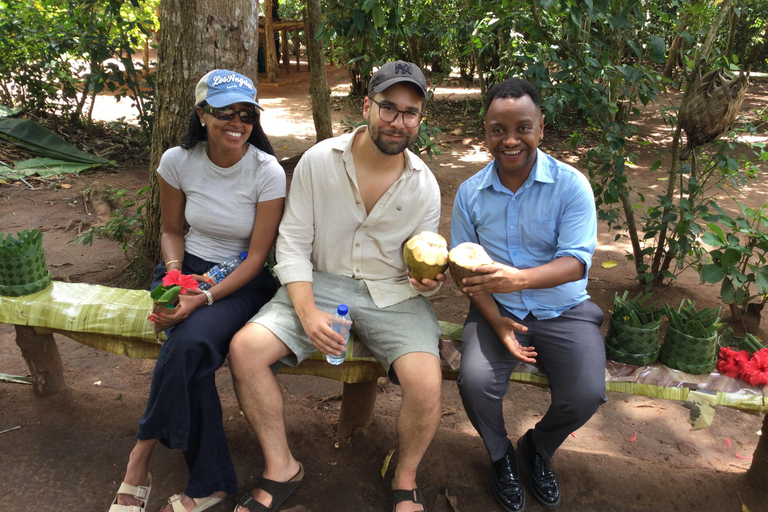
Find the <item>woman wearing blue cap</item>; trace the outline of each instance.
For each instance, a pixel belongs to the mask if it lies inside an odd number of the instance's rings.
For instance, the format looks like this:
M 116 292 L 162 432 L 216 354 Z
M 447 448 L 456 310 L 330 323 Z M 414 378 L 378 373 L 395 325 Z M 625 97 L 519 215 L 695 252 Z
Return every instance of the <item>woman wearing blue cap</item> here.
M 177 270 L 198 278 L 214 265 L 247 251 L 247 258 L 227 277 L 208 291 L 188 290 L 174 309 L 156 309 L 150 317 L 159 330 L 166 330 L 169 339 L 162 345 L 154 372 L 147 406 L 138 426 L 137 443 L 130 455 L 124 480 L 108 512 L 145 512 L 152 484 L 148 461 L 158 441 L 171 448 L 182 450 L 190 473 L 185 492 L 172 496 L 162 512 L 201 512 L 222 501 L 226 494 L 237 491 L 237 481 L 224 433 L 221 406 L 215 384 L 215 372 L 224 362 L 232 335 L 273 296 L 278 286 L 264 263 L 276 238 L 286 191 L 286 177 L 260 124 L 255 87 L 249 78 L 229 70 L 214 70 L 202 77 L 195 88 L 196 106 L 181 145 L 165 152 L 158 167 L 162 221 L 161 247 L 164 261 L 155 268 L 153 287 L 158 285 L 166 271 Z

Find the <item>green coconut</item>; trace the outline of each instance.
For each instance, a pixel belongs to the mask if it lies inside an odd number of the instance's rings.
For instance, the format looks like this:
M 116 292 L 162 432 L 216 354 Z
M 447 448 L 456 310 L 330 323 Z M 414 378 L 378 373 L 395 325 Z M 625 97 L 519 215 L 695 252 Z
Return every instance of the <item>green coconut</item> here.
M 403 248 L 403 257 L 406 265 L 412 277 L 417 280 L 427 279 L 434 280 L 437 275 L 445 272 L 448 267 L 448 250 L 446 240 L 439 234 L 427 231 L 423 231 L 406 242 Z
M 481 275 L 481 273 L 473 272 L 471 268 L 491 264 L 494 262 L 481 245 L 469 242 L 465 242 L 457 246 L 450 251 L 448 255 L 448 263 L 450 268 L 450 272 L 459 289 L 463 289 L 462 279 L 466 278 Z

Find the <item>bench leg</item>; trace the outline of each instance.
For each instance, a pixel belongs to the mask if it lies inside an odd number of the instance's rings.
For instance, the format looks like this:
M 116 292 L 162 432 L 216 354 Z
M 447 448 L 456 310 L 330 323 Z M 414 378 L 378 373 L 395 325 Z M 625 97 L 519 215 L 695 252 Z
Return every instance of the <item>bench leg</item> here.
M 343 387 L 342 400 L 339 420 L 338 433 L 340 440 L 347 440 L 352 437 L 355 430 L 359 428 L 367 428 L 373 421 L 375 403 L 377 392 L 377 380 L 359 383 L 344 383 Z
M 39 396 L 46 396 L 53 395 L 65 388 L 63 365 L 53 334 L 37 334 L 33 327 L 16 325 L 16 343 L 20 347 L 22 354 L 28 365 L 31 375 L 34 393 Z

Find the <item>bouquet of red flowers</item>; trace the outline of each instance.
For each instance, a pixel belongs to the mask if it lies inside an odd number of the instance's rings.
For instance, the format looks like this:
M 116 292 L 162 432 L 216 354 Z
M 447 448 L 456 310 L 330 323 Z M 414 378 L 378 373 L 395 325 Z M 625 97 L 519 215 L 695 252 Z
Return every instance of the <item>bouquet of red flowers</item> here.
M 150 295 L 155 303 L 172 309 L 178 302 L 178 295 L 185 293 L 187 289 L 198 289 L 198 283 L 192 276 L 182 274 L 180 270 L 176 269 L 167 272 L 162 281 L 162 284 L 151 291 Z
M 739 350 L 734 350 L 730 347 L 722 347 L 720 350 L 716 367 L 719 372 L 733 378 L 739 378 L 754 386 L 764 385 L 768 385 L 768 348 L 763 347 L 753 336 L 747 335 L 748 348 L 754 349 L 753 351 L 745 349 Z

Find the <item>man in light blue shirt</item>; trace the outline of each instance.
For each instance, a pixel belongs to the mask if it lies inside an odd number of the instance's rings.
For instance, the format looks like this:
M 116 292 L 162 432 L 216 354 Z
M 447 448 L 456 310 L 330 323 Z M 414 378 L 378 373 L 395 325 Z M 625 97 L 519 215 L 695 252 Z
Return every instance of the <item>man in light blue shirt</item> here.
M 466 412 L 483 440 L 491 458 L 493 494 L 505 511 L 519 512 L 525 505 L 525 491 L 518 474 L 514 449 L 505 429 L 502 405 L 512 371 L 519 362 L 537 363 L 548 376 L 553 402 L 544 417 L 518 440 L 534 497 L 546 508 L 554 508 L 560 504 L 560 485 L 549 461 L 568 435 L 587 422 L 606 399 L 604 376 L 605 354 L 601 330 L 603 314 L 586 293 L 587 278 L 597 240 L 595 201 L 589 182 L 580 172 L 537 149 L 545 127 L 537 89 L 524 79 L 510 79 L 493 86 L 486 97 L 485 141 L 495 160 L 460 186 L 454 203 L 451 226 L 452 248 L 467 241 L 481 245 L 495 263 L 474 268 L 479 275 L 462 280 L 471 304 L 462 335 L 463 349 L 459 387 Z

